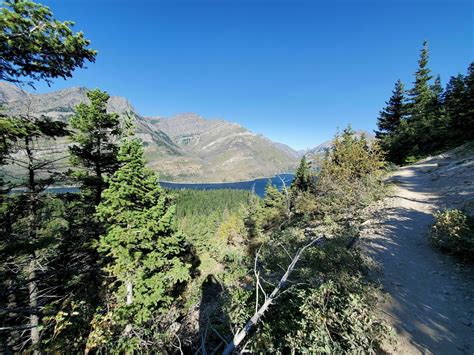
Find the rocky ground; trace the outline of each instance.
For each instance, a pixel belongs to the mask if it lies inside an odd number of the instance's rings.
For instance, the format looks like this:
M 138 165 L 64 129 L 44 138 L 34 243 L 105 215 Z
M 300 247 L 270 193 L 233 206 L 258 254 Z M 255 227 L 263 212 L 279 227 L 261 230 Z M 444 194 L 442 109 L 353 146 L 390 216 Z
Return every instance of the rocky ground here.
M 400 354 L 474 354 L 474 265 L 465 263 L 452 256 L 441 253 L 430 245 L 428 237 L 429 230 L 434 220 L 433 213 L 442 208 L 459 208 L 474 214 L 474 145 L 470 144 L 452 150 L 444 154 L 426 159 L 413 165 L 402 168 L 393 173 L 390 180 L 394 185 L 390 195 L 381 203 L 376 212 L 375 217 L 363 232 L 362 246 L 368 256 L 378 264 L 381 272 L 376 274 L 383 286 L 380 313 L 394 327 L 396 344 L 386 344 L 386 352 Z

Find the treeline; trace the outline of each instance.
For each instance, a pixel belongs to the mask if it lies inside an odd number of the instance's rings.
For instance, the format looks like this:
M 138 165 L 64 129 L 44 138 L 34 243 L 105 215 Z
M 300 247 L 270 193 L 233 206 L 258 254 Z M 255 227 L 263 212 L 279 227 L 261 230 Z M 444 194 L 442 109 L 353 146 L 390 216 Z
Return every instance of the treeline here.
M 418 68 L 415 74 L 415 79 L 412 88 L 407 90 L 399 79 L 396 83 L 392 95 L 378 118 L 376 136 L 380 141 L 382 148 L 386 151 L 388 160 L 398 164 L 409 163 L 428 155 L 460 144 L 466 141 L 474 139 L 474 62 L 469 65 L 466 75 L 459 74 L 451 77 L 443 89 L 439 74 L 434 79 L 428 66 L 429 55 L 427 42 L 425 42 L 421 51 Z

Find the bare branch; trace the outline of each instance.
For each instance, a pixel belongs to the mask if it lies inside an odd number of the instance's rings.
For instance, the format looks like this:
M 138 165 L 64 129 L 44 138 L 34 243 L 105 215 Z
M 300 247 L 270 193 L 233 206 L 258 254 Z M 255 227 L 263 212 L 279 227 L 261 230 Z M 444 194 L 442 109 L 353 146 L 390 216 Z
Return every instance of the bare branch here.
M 294 269 L 302 254 L 307 248 L 314 246 L 322 246 L 328 239 L 324 236 L 319 236 L 298 250 L 278 284 L 260 308 L 254 314 L 240 331 L 236 333 L 232 341 L 226 347 L 223 353 L 225 355 L 233 354 L 233 352 L 241 343 L 252 330 L 260 320 L 269 307 L 275 300 L 280 293 L 280 292 L 286 285 L 290 276 Z

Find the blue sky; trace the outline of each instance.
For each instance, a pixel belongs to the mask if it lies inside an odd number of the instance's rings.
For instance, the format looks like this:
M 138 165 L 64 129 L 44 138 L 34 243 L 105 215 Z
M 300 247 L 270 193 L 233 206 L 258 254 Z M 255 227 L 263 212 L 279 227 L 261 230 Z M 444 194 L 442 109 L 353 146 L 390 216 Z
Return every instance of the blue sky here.
M 311 147 L 332 137 L 338 127 L 342 128 L 351 123 L 354 128 L 374 130 L 378 112 L 389 97 L 395 81 L 400 78 L 408 85 L 412 82 L 421 44 L 426 38 L 430 47 L 430 68 L 442 77 L 443 85 L 450 76 L 465 71 L 474 56 L 473 2 L 453 0 L 347 1 L 242 1 L 235 0 L 205 1 L 43 0 L 60 20 L 75 20 L 75 30 L 83 30 L 99 53 L 95 64 L 89 64 L 88 69 L 76 71 L 73 79 L 56 81 L 51 88 L 40 85 L 37 91 L 44 92 L 72 86 L 98 87 L 112 94 L 127 97 L 141 114 L 167 117 L 183 112 L 195 112 L 206 118 L 224 118 L 298 149 Z

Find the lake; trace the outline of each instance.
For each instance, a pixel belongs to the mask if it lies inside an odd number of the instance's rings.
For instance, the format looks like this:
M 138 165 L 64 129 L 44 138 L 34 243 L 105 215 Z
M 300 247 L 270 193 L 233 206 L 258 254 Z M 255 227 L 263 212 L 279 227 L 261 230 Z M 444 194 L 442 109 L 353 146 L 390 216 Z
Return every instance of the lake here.
M 170 189 L 192 189 L 205 190 L 228 189 L 236 189 L 254 191 L 259 197 L 264 197 L 265 193 L 265 188 L 269 179 L 280 191 L 283 187 L 285 183 L 288 188 L 294 178 L 294 174 L 279 174 L 271 178 L 263 178 L 246 181 L 218 183 L 196 183 L 160 182 L 161 186 Z M 52 187 L 47 189 L 48 192 L 55 193 L 71 193 L 76 192 L 80 189 L 77 187 Z M 22 190 L 18 189 L 15 192 Z
M 259 197 L 264 197 L 265 193 L 265 188 L 269 180 L 271 180 L 272 184 L 281 190 L 285 183 L 288 188 L 294 178 L 294 174 L 279 174 L 271 178 L 263 178 L 247 181 L 234 182 L 216 183 L 195 183 L 161 182 L 160 183 L 163 187 L 171 189 L 194 189 L 205 190 L 228 189 L 237 189 L 254 191 Z

